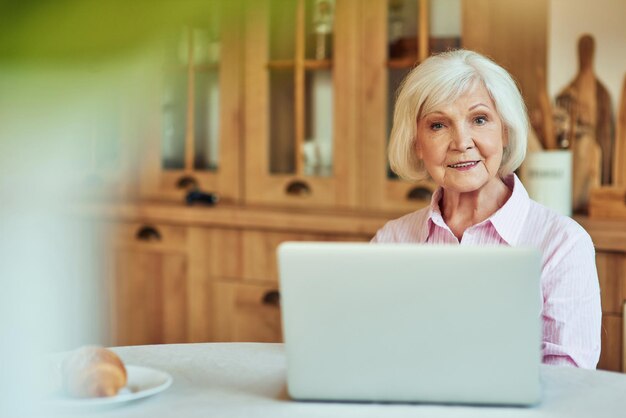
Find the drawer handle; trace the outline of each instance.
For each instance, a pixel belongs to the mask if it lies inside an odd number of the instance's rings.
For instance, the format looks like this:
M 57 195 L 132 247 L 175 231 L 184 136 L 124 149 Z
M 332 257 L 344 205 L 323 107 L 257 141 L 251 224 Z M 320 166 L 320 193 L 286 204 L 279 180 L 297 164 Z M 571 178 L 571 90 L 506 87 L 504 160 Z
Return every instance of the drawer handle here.
M 288 195 L 295 196 L 307 196 L 311 195 L 311 188 L 306 182 L 298 180 L 294 180 L 287 185 L 285 191 Z
M 416 186 L 418 187 L 413 188 L 407 193 L 406 198 L 408 200 L 418 200 L 422 201 L 426 200 L 430 200 L 432 196 L 432 192 L 428 188 L 421 186 Z
M 186 175 L 184 175 L 177 181 L 176 186 L 179 189 L 198 189 L 199 185 L 198 181 L 192 176 Z
M 264 305 L 280 307 L 280 294 L 278 290 L 269 290 L 264 294 L 262 298 L 262 302 Z
M 141 241 L 147 241 L 145 242 L 156 241 L 161 241 L 162 237 L 159 231 L 155 227 L 149 226 L 143 226 L 138 230 L 136 234 L 136 238 Z
M 199 190 L 190 190 L 186 195 L 185 200 L 187 205 L 191 206 L 195 204 L 201 204 L 211 206 L 215 205 L 219 200 L 219 196 L 215 193 L 207 192 L 203 192 Z

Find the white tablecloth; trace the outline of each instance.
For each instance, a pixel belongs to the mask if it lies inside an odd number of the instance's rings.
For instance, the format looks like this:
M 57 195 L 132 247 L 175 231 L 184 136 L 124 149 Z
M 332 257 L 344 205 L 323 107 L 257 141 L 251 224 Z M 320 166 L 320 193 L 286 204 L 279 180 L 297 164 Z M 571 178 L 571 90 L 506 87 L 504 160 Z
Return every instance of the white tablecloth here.
M 531 408 L 456 406 L 417 404 L 333 403 L 291 401 L 286 392 L 286 365 L 283 344 L 236 343 L 232 344 L 191 344 L 125 347 L 114 348 L 126 364 L 144 366 L 166 371 L 173 376 L 173 384 L 165 391 L 148 398 L 90 412 L 80 411 L 80 416 L 115 417 L 224 417 L 343 417 L 382 417 L 386 418 L 401 417 L 582 417 L 587 418 L 626 417 L 626 374 L 550 366 L 542 366 L 543 399 L 540 405 Z M 73 416 L 66 411 L 63 416 Z

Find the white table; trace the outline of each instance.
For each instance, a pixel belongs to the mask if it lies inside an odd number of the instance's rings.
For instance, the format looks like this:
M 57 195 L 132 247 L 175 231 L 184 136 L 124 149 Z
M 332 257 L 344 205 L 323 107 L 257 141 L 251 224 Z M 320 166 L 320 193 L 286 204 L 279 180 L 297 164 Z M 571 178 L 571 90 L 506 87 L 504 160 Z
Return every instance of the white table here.
M 169 372 L 174 380 L 171 387 L 158 395 L 87 414 L 96 417 L 223 417 L 287 417 L 291 418 L 306 417 L 382 417 L 386 418 L 401 417 L 581 417 L 587 418 L 626 417 L 626 375 L 602 371 L 593 371 L 542 365 L 543 399 L 540 405 L 531 408 L 452 406 L 416 404 L 385 404 L 298 402 L 289 399 L 286 392 L 286 362 L 282 344 L 193 344 L 123 347 L 114 349 L 127 364 L 151 367 Z

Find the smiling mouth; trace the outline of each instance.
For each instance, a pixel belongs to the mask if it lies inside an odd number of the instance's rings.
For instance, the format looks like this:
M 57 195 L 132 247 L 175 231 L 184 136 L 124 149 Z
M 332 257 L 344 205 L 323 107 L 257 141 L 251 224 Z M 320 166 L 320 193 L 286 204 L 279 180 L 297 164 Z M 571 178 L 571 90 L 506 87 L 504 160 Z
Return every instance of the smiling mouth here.
M 465 161 L 467 162 L 462 162 L 454 164 L 448 165 L 448 167 L 453 168 L 469 168 L 474 166 L 478 164 L 480 162 L 478 161 Z

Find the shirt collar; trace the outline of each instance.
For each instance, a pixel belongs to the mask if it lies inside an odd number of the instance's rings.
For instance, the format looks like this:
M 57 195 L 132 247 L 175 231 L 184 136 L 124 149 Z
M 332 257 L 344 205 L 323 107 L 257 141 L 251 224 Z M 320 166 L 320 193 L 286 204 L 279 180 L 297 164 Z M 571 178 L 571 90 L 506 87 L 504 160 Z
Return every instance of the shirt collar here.
M 520 236 L 524 227 L 525 220 L 530 206 L 530 197 L 522 184 L 517 175 L 513 174 L 504 179 L 505 184 L 512 190 L 512 194 L 505 204 L 489 218 L 492 224 L 498 233 L 509 245 L 513 246 L 517 244 Z
M 504 179 L 504 183 L 512 190 L 512 194 L 504 205 L 489 218 L 485 222 L 490 222 L 504 241 L 513 246 L 517 244 L 524 225 L 524 221 L 529 209 L 529 197 L 527 192 L 519 179 L 515 174 L 511 174 Z M 439 205 L 444 190 L 440 186 L 433 194 L 431 200 L 428 213 L 428 221 L 423 223 L 423 226 L 418 234 L 418 243 L 425 243 L 430 235 L 435 225 L 445 229 L 449 229 L 442 216 Z

